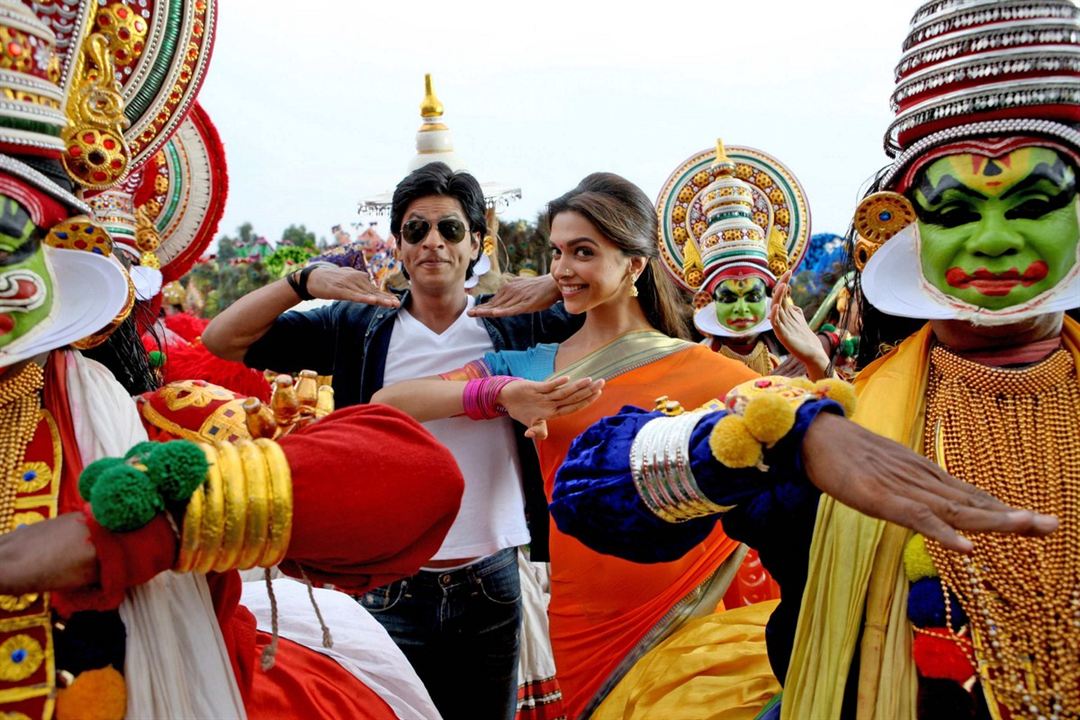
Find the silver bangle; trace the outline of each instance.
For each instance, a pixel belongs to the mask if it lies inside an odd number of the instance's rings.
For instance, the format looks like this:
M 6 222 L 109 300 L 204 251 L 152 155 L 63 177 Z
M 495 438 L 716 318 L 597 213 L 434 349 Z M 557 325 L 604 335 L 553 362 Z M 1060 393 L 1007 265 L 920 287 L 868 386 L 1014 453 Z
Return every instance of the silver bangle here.
M 690 462 L 690 439 L 695 428 L 708 411 L 693 411 L 670 417 L 655 418 L 644 425 L 635 437 L 630 450 L 631 473 L 635 487 L 643 503 L 653 514 L 669 523 L 676 523 L 729 511 L 735 506 L 724 506 L 714 503 L 702 492 L 693 475 Z

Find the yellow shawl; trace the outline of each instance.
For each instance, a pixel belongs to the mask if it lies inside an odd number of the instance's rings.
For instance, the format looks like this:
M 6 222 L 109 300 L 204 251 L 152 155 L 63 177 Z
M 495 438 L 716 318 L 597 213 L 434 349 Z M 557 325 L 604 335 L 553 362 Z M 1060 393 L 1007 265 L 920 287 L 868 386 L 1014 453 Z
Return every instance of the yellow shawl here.
M 861 625 L 863 629 L 859 673 L 857 720 L 914 720 L 916 716 L 916 676 L 911 656 L 911 636 L 906 617 L 907 582 L 902 571 L 902 552 L 910 530 L 865 516 L 826 496 L 820 502 L 810 554 L 810 568 L 784 692 L 782 720 L 809 718 L 828 720 L 840 717 L 844 691 Z M 855 380 L 859 404 L 854 420 L 865 427 L 921 453 L 929 354 L 933 334 L 928 324 L 892 352 L 867 367 Z M 1062 333 L 1063 342 L 1080 367 L 1080 324 L 1066 317 Z

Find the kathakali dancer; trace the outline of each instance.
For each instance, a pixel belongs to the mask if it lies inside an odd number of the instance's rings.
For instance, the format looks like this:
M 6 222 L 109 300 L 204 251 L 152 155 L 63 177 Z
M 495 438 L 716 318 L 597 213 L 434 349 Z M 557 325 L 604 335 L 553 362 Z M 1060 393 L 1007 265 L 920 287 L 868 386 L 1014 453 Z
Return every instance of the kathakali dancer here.
M 848 459 L 853 465 L 879 465 L 897 446 L 907 446 L 980 491 L 975 508 L 1000 500 L 1033 511 L 1034 533 L 999 535 L 960 505 L 903 509 L 922 495 L 923 483 L 904 476 L 867 494 L 857 484 L 823 483 L 813 453 L 802 452 L 802 465 L 781 474 L 793 409 L 797 420 L 816 391 L 778 378 L 763 379 L 728 394 L 720 410 L 657 419 L 652 413 L 626 412 L 590 427 L 577 442 L 556 481 L 552 512 L 560 528 L 593 547 L 625 557 L 639 557 L 642 543 L 666 544 L 676 556 L 690 546 L 687 526 L 722 519 L 727 533 L 756 547 L 784 590 L 782 604 L 770 623 L 768 641 L 772 664 L 784 687 L 782 699 L 762 716 L 789 718 L 1072 718 L 1080 715 L 1080 539 L 1080 325 L 1067 314 L 1080 306 L 1080 226 L 1076 182 L 1080 153 L 1080 8 L 1065 0 L 1027 0 L 1005 3 L 935 0 L 916 10 L 900 61 L 892 100 L 897 115 L 885 138 L 893 162 L 858 208 L 852 246 L 860 284 L 864 359 L 885 350 L 857 375 L 855 421 L 889 439 Z M 709 693 L 708 683 L 687 678 L 701 690 L 697 707 L 669 717 L 753 717 Z M 691 519 L 671 513 L 685 487 L 699 491 L 724 511 Z M 681 448 L 689 462 L 675 467 L 662 451 Z
M 773 291 L 778 279 L 797 266 L 805 253 L 810 239 L 810 211 L 805 192 L 792 172 L 775 158 L 757 149 L 725 145 L 718 139 L 715 149 L 702 150 L 681 163 L 667 179 L 656 201 L 660 224 L 660 251 L 664 266 L 679 286 L 694 294 L 694 324 L 714 351 L 741 362 L 760 374 L 808 374 L 814 379 L 825 377 L 830 360 L 820 340 L 810 331 L 799 309 L 789 302 L 787 282 L 778 287 L 777 307 L 773 307 Z M 783 356 L 790 354 L 793 360 L 778 371 Z
M 362 408 L 341 411 L 274 441 L 231 431 L 222 443 L 150 443 L 135 404 L 113 369 L 85 357 L 77 348 L 115 344 L 117 328 L 129 321 L 137 290 L 111 239 L 69 183 L 100 189 L 122 178 L 140 152 L 154 154 L 186 114 L 205 68 L 213 31 L 214 3 L 25 3 L 0 1 L 0 82 L 8 98 L 0 107 L 0 422 L 4 438 L 0 462 L 0 714 L 7 718 L 225 717 L 339 714 L 353 716 L 431 718 L 426 692 L 407 694 L 409 678 L 365 674 L 343 627 L 336 650 L 327 647 L 311 610 L 293 612 L 308 596 L 303 584 L 274 581 L 281 622 L 264 634 L 249 607 L 273 626 L 272 598 L 241 605 L 238 568 L 280 564 L 284 570 L 358 591 L 411 572 L 436 549 L 457 511 L 463 483 L 451 456 L 414 422 L 390 409 Z M 174 433 L 185 423 L 221 433 L 236 427 L 237 407 L 225 408 L 215 424 L 204 421 L 229 394 L 198 382 L 159 392 Z M 348 597 L 315 590 L 324 612 L 356 617 L 357 607 Z M 432 468 L 417 485 L 405 464 Z M 407 500 L 410 510 L 399 518 L 384 511 Z M 123 340 L 132 354 L 140 349 L 134 334 Z M 372 482 L 342 485 L 341 478 L 373 478 Z M 276 646 L 261 665 L 259 650 Z M 106 360 L 122 355 L 118 345 Z

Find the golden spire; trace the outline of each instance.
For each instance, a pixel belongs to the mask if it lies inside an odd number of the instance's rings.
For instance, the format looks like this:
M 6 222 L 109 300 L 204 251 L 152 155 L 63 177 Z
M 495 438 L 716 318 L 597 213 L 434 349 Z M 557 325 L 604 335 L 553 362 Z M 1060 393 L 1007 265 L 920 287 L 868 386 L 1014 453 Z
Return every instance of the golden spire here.
M 425 96 L 420 106 L 421 116 L 426 120 L 441 117 L 444 112 L 444 106 L 434 93 L 432 83 L 432 78 L 431 74 L 425 74 Z

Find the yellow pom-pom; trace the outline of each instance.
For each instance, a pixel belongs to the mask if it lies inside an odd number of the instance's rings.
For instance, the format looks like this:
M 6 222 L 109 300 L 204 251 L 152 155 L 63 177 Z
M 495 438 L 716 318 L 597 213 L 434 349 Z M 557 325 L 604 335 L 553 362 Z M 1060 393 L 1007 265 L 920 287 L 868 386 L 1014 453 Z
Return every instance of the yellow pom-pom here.
M 763 458 L 761 445 L 748 430 L 742 418 L 734 415 L 728 415 L 716 423 L 710 435 L 709 445 L 713 455 L 720 463 L 731 468 L 739 468 L 752 467 L 760 464 Z
M 795 378 L 787 378 L 786 380 L 790 386 L 807 391 L 814 391 L 814 383 L 805 377 L 797 377 Z
M 111 667 L 81 672 L 69 687 L 60 691 L 57 697 L 55 713 L 56 720 L 123 720 L 126 710 L 126 688 L 123 676 Z
M 909 581 L 913 583 L 921 579 L 929 577 L 937 577 L 938 573 L 931 557 L 927 551 L 924 537 L 920 534 L 915 534 L 906 544 L 904 549 L 903 558 L 905 573 Z
M 786 435 L 795 424 L 796 410 L 786 398 L 776 393 L 768 393 L 752 397 L 747 404 L 743 416 L 744 423 L 751 434 L 760 442 L 770 447 Z
M 852 417 L 856 408 L 856 394 L 853 386 L 845 381 L 835 378 L 828 378 L 817 381 L 814 388 L 820 393 L 841 405 L 846 417 Z

